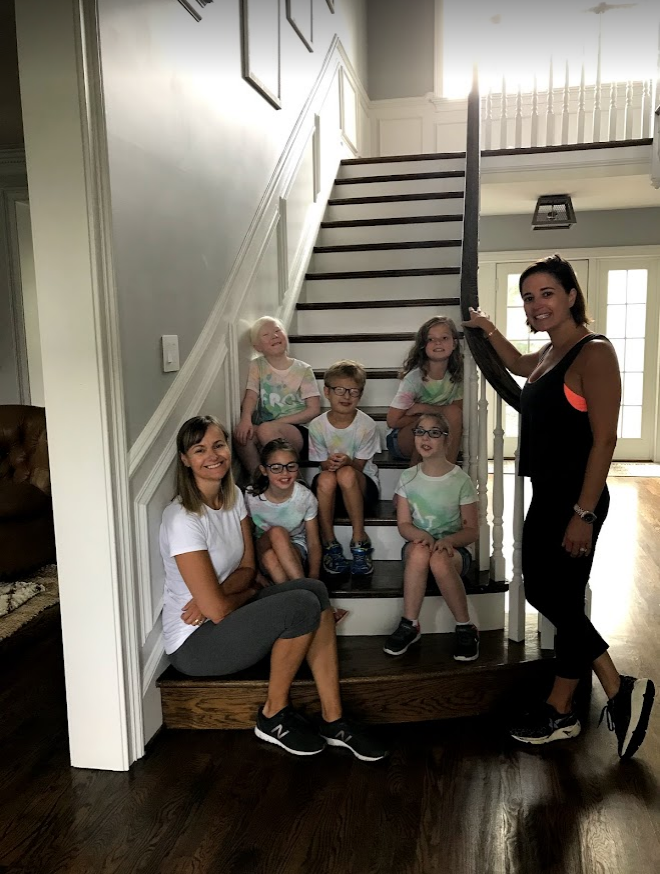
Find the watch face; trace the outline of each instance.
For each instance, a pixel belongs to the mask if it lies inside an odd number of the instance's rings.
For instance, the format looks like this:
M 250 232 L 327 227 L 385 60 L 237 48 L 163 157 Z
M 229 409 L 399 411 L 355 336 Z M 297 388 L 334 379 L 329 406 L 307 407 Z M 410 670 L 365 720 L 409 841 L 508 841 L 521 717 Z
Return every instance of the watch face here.
M 596 515 L 592 512 L 588 512 L 588 511 L 584 513 L 583 517 L 582 517 L 584 521 L 590 524 L 593 524 L 596 520 Z

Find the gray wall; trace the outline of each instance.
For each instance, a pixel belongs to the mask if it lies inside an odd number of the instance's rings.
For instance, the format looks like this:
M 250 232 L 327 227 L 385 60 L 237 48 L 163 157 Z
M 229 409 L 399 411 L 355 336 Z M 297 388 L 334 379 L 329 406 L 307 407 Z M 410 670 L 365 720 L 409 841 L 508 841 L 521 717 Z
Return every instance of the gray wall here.
M 434 50 L 435 0 L 367 0 L 368 46 L 368 92 L 372 100 L 421 96 L 434 90 Z
M 550 252 L 570 248 L 627 246 L 660 244 L 660 208 L 636 209 L 606 210 L 577 213 L 577 223 L 568 230 L 548 230 L 534 231 L 531 227 L 531 215 L 485 216 L 480 219 L 480 252 L 535 249 Z
M 241 77 L 239 2 L 218 2 L 205 7 L 199 24 L 174 0 L 98 0 L 101 50 L 107 119 L 123 371 L 129 444 L 135 441 L 176 376 L 160 372 L 159 339 L 162 334 L 179 334 L 181 364 L 191 351 L 226 280 L 280 156 L 337 31 L 357 71 L 366 71 L 366 0 L 337 0 L 334 16 L 324 0 L 314 0 L 314 53 L 309 53 L 284 16 L 285 3 L 281 3 L 282 109 L 277 111 Z

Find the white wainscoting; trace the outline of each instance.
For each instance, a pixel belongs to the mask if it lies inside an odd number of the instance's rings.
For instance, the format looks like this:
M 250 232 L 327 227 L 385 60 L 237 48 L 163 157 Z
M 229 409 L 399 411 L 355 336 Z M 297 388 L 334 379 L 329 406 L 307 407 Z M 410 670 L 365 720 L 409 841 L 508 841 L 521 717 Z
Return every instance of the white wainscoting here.
M 378 156 L 457 151 L 464 151 L 465 145 L 467 102 L 463 99 L 450 100 L 436 97 L 430 93 L 421 97 L 372 101 L 370 105 L 373 156 Z
M 277 315 L 287 326 L 291 320 L 340 158 L 347 153 L 369 153 L 369 100 L 337 39 L 330 49 L 321 72 L 298 119 L 253 220 L 226 285 L 220 291 L 217 302 L 194 347 L 159 406 L 129 452 L 129 472 L 136 541 L 137 595 L 140 632 L 145 742 L 161 724 L 160 701 L 154 682 L 165 665 L 160 618 L 164 574 L 157 545 L 161 514 L 172 495 L 176 431 L 187 418 L 201 412 L 215 414 L 231 428 L 238 418 L 248 365 L 252 354 L 248 333 L 250 323 L 263 314 Z

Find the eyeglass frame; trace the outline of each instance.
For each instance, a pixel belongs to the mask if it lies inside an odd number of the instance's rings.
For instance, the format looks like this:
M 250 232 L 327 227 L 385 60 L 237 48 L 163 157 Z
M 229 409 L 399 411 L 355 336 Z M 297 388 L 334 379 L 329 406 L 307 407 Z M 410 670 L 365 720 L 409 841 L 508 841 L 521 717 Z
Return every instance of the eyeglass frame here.
M 357 388 L 348 388 L 341 386 L 333 386 L 325 385 L 329 390 L 335 392 L 338 396 L 342 397 L 348 394 L 350 397 L 355 398 L 360 397 L 363 393 L 363 389 Z
M 281 473 L 285 470 L 290 473 L 296 472 L 300 469 L 300 465 L 298 461 L 293 461 L 286 464 L 281 463 L 267 464 L 263 466 L 272 472 L 272 473 L 277 474 Z
M 440 428 L 424 429 L 419 427 L 415 427 L 412 432 L 415 437 L 422 437 L 428 435 L 430 439 L 438 439 L 443 436 L 448 436 L 449 432 L 441 430 Z M 435 434 L 432 432 L 437 432 Z

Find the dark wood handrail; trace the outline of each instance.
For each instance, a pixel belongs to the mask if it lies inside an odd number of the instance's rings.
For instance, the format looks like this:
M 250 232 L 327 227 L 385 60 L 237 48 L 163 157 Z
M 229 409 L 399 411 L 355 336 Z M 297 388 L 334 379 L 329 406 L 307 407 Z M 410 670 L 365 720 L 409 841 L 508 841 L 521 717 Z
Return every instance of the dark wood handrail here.
M 472 89 L 468 98 L 466 164 L 463 239 L 461 262 L 461 312 L 464 320 L 469 319 L 469 307 L 479 307 L 478 282 L 478 254 L 480 199 L 480 100 L 477 76 L 475 72 Z M 467 329 L 465 333 L 466 341 L 477 364 L 490 384 L 506 403 L 520 412 L 520 388 L 493 350 L 482 331 Z

